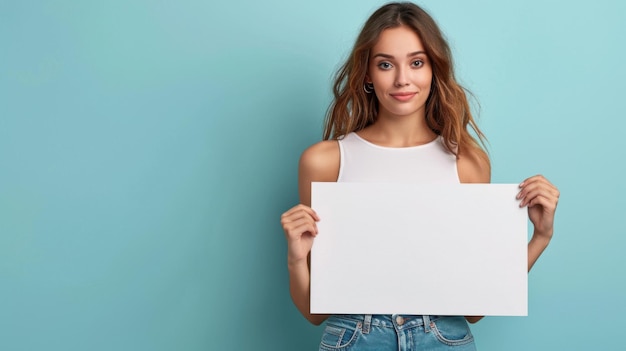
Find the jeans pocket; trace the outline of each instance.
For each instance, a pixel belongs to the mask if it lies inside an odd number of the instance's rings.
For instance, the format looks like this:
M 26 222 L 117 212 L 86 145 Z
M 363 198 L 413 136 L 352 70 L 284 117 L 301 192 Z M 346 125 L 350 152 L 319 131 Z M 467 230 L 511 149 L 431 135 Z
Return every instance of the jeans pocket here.
M 361 322 L 359 321 L 332 316 L 327 319 L 326 324 L 320 345 L 320 350 L 330 351 L 339 350 L 347 350 L 355 344 L 361 332 Z
M 447 345 L 453 346 L 467 344 L 473 342 L 473 336 L 465 318 L 460 316 L 455 316 L 453 317 L 441 317 L 432 321 L 431 326 L 432 331 L 439 341 Z

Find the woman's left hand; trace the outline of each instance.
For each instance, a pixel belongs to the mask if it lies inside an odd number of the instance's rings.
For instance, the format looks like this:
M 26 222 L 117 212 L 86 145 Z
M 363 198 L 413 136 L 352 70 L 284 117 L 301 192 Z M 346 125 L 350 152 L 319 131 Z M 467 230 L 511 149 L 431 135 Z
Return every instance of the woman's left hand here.
M 524 180 L 520 185 L 521 189 L 517 196 L 517 200 L 521 200 L 520 207 L 528 206 L 529 217 L 534 226 L 534 235 L 539 235 L 548 239 L 552 237 L 553 232 L 554 218 L 557 205 L 560 194 L 559 190 L 542 175 L 537 175 Z

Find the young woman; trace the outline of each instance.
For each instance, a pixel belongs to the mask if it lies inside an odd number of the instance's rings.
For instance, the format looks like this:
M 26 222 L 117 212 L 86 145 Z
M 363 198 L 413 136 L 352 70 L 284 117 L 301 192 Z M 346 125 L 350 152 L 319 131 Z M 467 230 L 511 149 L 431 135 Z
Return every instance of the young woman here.
M 314 325 L 327 321 L 319 350 L 399 350 L 412 349 L 445 350 L 474 350 L 475 346 L 467 322 L 475 322 L 483 317 L 472 316 L 352 315 L 330 316 L 309 314 L 310 275 L 308 257 L 317 233 L 316 222 L 320 219 L 310 205 L 311 182 L 360 181 L 466 183 L 490 183 L 490 162 L 482 146 L 483 135 L 473 120 L 464 89 L 455 80 L 450 49 L 434 20 L 422 9 L 411 3 L 390 3 L 377 10 L 366 22 L 347 61 L 338 72 L 334 86 L 334 100 L 328 112 L 323 140 L 303 151 L 299 165 L 299 184 L 300 204 L 283 213 L 281 220 L 288 244 L 288 263 L 291 297 L 301 313 Z M 560 191 L 542 176 L 538 175 L 522 181 L 517 199 L 526 207 L 535 231 L 528 245 L 528 270 L 533 265 L 550 241 L 553 231 L 553 220 Z M 480 143 L 468 132 L 473 129 Z

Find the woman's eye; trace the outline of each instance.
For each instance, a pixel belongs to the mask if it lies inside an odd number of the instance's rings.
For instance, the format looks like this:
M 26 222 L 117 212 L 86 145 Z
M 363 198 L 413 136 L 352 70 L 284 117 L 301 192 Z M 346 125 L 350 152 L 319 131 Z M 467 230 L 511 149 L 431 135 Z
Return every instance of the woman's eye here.
M 391 68 L 392 67 L 390 63 L 386 62 L 382 62 L 378 64 L 378 67 L 384 70 L 387 70 Z
M 417 60 L 412 63 L 413 68 L 414 67 L 419 67 L 423 66 L 424 62 L 421 60 Z

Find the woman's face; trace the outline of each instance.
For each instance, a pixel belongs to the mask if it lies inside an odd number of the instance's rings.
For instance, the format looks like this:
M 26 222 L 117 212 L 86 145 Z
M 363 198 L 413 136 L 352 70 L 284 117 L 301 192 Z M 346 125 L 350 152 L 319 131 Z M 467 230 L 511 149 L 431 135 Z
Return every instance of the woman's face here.
M 381 33 L 377 43 L 370 52 L 368 74 L 365 81 L 373 83 L 375 92 L 379 102 L 379 117 L 391 117 L 412 116 L 424 118 L 425 114 L 425 104 L 430 92 L 432 77 L 432 68 L 420 38 L 413 30 L 405 26 L 387 29 Z

